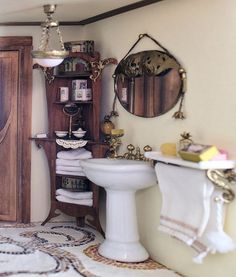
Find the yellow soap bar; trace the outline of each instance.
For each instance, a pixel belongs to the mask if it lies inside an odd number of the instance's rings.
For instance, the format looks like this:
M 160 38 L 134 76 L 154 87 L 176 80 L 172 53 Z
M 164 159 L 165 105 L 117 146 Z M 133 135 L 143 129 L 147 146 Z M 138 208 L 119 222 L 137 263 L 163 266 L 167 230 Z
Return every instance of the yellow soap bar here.
M 175 156 L 177 155 L 176 144 L 174 143 L 165 143 L 161 145 L 160 149 L 162 154 L 165 155 L 171 156 Z
M 112 129 L 111 131 L 111 135 L 123 135 L 124 133 L 124 129 Z

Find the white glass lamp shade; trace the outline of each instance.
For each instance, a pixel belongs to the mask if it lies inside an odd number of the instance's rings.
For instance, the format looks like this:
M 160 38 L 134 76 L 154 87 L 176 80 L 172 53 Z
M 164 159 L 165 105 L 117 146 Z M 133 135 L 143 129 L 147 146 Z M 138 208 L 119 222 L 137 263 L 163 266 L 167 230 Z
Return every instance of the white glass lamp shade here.
M 64 59 L 60 58 L 61 59 L 57 58 L 59 59 L 42 58 L 35 58 L 34 60 L 33 58 L 33 63 L 36 64 L 37 64 L 43 67 L 53 67 L 57 66 L 62 63 Z
M 32 51 L 33 61 L 33 62 L 38 64 L 43 67 L 54 67 L 62 63 L 65 57 L 67 57 L 69 53 L 66 51 L 60 50 L 62 51 L 53 50 L 51 51 Z

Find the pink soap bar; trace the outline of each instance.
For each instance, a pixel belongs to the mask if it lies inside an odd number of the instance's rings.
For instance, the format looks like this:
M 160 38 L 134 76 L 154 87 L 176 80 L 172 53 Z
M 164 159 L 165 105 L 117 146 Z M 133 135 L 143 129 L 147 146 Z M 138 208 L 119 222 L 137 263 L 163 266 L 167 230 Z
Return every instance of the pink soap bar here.
M 227 151 L 220 149 L 219 150 L 220 153 L 214 156 L 211 160 L 227 160 L 228 159 L 228 155 Z

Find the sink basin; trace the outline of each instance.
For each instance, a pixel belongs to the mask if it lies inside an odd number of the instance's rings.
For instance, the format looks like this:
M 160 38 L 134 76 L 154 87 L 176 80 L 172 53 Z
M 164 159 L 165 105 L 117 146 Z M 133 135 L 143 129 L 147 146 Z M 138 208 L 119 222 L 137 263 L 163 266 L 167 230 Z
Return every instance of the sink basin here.
M 155 172 L 151 165 L 147 162 L 127 160 L 121 160 L 101 158 L 99 159 L 90 159 L 81 161 L 81 165 L 88 179 L 99 186 L 104 187 L 107 193 L 106 212 L 106 226 L 105 239 L 98 249 L 99 253 L 104 257 L 124 262 L 140 262 L 145 260 L 150 256 L 141 244 L 140 245 L 137 224 L 135 197 L 135 191 L 149 187 L 155 184 L 156 178 Z
M 150 184 L 153 180 L 154 171 L 152 167 L 146 162 L 129 160 L 121 159 L 111 159 L 102 158 L 98 159 L 89 159 L 80 163 L 83 168 L 87 177 L 93 182 L 100 186 L 108 189 L 117 190 L 138 190 L 150 186 Z

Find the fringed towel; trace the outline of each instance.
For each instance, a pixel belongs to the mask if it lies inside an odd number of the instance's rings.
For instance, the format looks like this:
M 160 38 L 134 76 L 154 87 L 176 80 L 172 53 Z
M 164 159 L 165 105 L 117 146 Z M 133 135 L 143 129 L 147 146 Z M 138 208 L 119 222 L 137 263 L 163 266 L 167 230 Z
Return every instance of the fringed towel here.
M 219 252 L 224 253 L 234 249 L 234 244 L 230 237 L 224 233 L 223 229 L 224 205 L 220 192 L 214 192 L 215 188 L 213 184 L 207 177 L 204 170 L 194 169 L 161 163 L 157 163 L 155 167 L 162 197 L 162 203 L 159 230 L 167 233 L 172 236 L 177 238 L 193 248 L 198 252 L 198 256 L 194 258 L 194 262 L 201 263 L 203 258 L 209 253 Z M 216 196 L 219 201 L 216 202 Z

